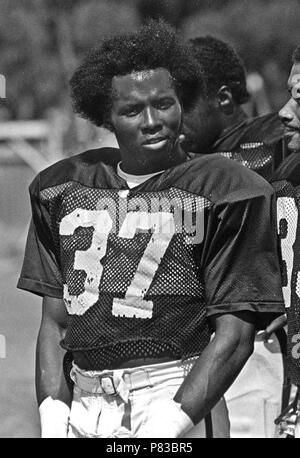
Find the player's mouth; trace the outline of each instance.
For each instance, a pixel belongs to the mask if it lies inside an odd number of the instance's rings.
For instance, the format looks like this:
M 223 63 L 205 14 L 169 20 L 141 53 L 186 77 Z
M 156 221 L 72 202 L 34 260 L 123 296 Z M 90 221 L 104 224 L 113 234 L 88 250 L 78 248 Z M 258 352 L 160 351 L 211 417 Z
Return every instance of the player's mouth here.
M 287 125 L 284 131 L 284 139 L 285 137 L 287 143 L 287 147 L 293 151 L 295 151 L 299 152 L 300 150 L 300 128 L 296 127 L 288 126 Z
M 142 143 L 143 147 L 149 149 L 155 150 L 163 148 L 166 145 L 168 141 L 168 137 L 163 137 L 159 136 L 161 137 L 155 137 L 149 138 Z
M 289 126 L 285 126 L 284 133 L 284 135 L 289 136 L 295 135 L 296 134 L 300 134 L 300 127 Z
M 286 127 L 284 131 L 284 137 L 285 137 L 287 141 L 289 146 L 293 143 L 295 143 L 300 144 L 300 129 L 293 127 Z

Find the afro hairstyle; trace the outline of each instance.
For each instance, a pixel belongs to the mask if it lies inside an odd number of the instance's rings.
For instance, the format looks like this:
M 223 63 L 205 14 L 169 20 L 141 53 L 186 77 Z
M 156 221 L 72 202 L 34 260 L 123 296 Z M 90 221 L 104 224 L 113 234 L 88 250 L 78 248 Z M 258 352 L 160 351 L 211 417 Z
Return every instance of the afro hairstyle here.
M 182 43 L 173 28 L 164 21 L 151 20 L 137 31 L 128 35 L 121 35 L 105 39 L 100 46 L 91 50 L 75 72 L 70 80 L 71 95 L 74 111 L 98 126 L 103 126 L 113 131 L 110 118 L 112 98 L 112 80 L 114 76 L 121 76 L 140 71 L 164 68 L 168 70 L 172 78 L 176 92 L 184 109 L 189 109 L 193 104 L 195 92 L 204 91 L 204 85 L 201 69 L 193 57 L 191 47 Z
M 194 51 L 194 55 L 197 61 L 202 68 L 207 90 L 208 97 L 214 96 L 222 85 L 228 86 L 231 90 L 234 101 L 239 105 L 248 101 L 250 96 L 246 87 L 246 74 L 244 66 L 241 60 L 235 51 L 231 46 L 224 42 L 211 36 L 195 37 L 189 41 Z

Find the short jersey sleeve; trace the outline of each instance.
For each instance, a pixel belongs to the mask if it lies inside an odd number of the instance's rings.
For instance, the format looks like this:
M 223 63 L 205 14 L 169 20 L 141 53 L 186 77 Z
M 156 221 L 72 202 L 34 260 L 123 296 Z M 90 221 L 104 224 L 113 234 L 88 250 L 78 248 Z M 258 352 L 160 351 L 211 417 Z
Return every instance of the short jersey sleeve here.
M 270 193 L 261 193 L 251 198 L 233 199 L 215 204 L 209 224 L 207 246 L 204 251 L 204 272 L 207 307 L 207 315 L 245 311 L 277 313 L 284 313 L 284 309 L 281 285 L 281 277 L 279 259 L 279 249 L 276 231 L 276 215 L 275 198 L 270 186 Z
M 32 211 L 32 216 L 28 233 L 23 264 L 17 287 L 34 293 L 42 296 L 46 295 L 52 297 L 59 298 L 63 298 L 63 290 L 61 274 L 58 260 L 51 230 L 50 216 L 45 206 L 41 204 L 39 197 L 39 175 L 33 182 L 30 187 L 30 192 Z

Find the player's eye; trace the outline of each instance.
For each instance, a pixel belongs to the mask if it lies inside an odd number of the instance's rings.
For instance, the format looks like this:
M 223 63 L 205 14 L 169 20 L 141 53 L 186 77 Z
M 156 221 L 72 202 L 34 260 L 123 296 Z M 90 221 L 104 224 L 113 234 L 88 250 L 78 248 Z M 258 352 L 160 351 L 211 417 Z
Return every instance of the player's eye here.
M 160 110 L 166 110 L 168 109 L 175 103 L 174 100 L 170 99 L 164 99 L 157 101 L 155 104 L 155 108 L 159 109 Z
M 140 113 L 140 108 L 137 106 L 130 106 L 125 108 L 121 111 L 121 115 L 128 117 L 133 117 Z

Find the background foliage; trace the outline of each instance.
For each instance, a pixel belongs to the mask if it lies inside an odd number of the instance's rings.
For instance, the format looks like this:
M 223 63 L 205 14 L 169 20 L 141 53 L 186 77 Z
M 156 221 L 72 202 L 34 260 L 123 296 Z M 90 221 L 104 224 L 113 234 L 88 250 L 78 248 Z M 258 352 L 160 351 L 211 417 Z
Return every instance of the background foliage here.
M 289 71 L 291 54 L 296 45 L 300 43 L 299 23 L 300 19 L 300 2 L 295 0 L 129 0 L 0 0 L 0 73 L 6 76 L 7 96 L 0 110 L 0 119 L 31 119 L 44 117 L 50 108 L 67 108 L 69 103 L 67 82 L 78 62 L 87 49 L 95 45 L 105 36 L 121 32 L 129 32 L 136 28 L 149 17 L 164 17 L 182 31 L 185 38 L 208 34 L 215 35 L 228 41 L 234 45 L 244 60 L 248 70 L 261 72 L 265 80 L 272 108 L 277 109 L 287 96 L 285 89 L 286 79 Z

